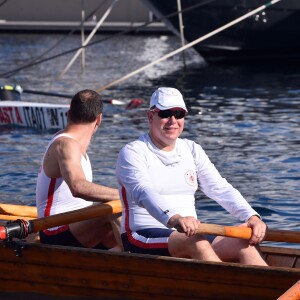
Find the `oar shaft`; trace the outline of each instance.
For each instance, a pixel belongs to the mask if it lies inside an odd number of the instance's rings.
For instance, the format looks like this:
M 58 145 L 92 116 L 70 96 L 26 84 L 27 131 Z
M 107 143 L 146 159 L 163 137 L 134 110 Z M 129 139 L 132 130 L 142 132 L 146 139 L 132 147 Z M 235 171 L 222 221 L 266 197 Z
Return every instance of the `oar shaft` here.
M 201 223 L 198 230 L 198 234 L 208 234 L 229 237 L 246 239 L 250 239 L 252 232 L 252 228 L 233 226 L 226 226 L 211 224 L 205 224 Z M 265 241 L 282 242 L 300 243 L 300 231 L 281 230 L 267 229 L 266 235 L 264 239 Z
M 300 243 L 300 231 L 296 231 L 280 230 L 268 229 L 266 235 L 265 240 L 268 241 L 283 242 Z
M 38 217 L 30 216 L 14 215 L 4 214 L 0 214 L 0 220 L 7 221 L 19 219 L 27 220 L 27 221 L 31 220 L 35 218 L 36 218 Z
M 14 215 L 16 216 L 15 219 L 19 217 L 26 217 L 37 218 L 37 208 L 34 206 L 27 206 L 12 204 L 0 204 L 0 214 L 7 215 Z
M 121 203 L 118 199 L 114 201 L 112 201 L 102 204 L 94 205 L 81 209 L 74 211 L 58 214 L 43 218 L 36 219 L 31 221 L 33 225 L 33 232 L 38 232 L 42 230 L 58 226 L 77 222 L 98 217 L 105 216 L 121 212 L 122 210 Z
M 56 93 L 52 92 L 48 92 L 32 90 L 25 89 L 24 88 L 23 93 L 35 94 L 40 95 L 50 96 L 59 97 L 70 99 L 71 99 L 73 95 L 69 94 Z
M 74 96 L 70 94 L 56 93 L 52 92 L 48 92 L 33 90 L 24 89 L 23 92 L 23 93 L 34 94 L 48 96 L 58 97 L 70 99 Z M 103 103 L 105 103 L 115 105 L 123 105 L 127 104 L 123 101 L 119 100 L 110 100 L 102 99 Z

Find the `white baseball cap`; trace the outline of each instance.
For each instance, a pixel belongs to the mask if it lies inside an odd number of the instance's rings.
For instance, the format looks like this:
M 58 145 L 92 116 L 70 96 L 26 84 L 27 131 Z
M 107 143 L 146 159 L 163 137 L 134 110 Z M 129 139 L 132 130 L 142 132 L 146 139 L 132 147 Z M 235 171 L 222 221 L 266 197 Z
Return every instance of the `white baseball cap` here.
M 187 109 L 184 101 L 182 95 L 177 89 L 168 87 L 160 87 L 152 94 L 150 102 L 150 109 L 154 106 L 160 110 L 164 110 L 174 108 L 180 108 L 186 111 L 187 113 Z

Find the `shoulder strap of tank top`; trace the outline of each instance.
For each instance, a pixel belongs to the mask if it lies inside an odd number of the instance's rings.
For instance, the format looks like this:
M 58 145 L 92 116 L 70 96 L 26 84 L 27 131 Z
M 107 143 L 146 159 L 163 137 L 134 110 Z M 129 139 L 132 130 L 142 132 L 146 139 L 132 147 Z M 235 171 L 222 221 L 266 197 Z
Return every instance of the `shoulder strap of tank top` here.
M 46 148 L 42 159 L 42 163 L 43 163 L 45 155 L 52 143 L 57 139 L 61 137 L 67 137 L 72 138 L 71 136 L 65 133 L 59 133 L 53 137 L 48 144 Z
M 51 144 L 56 140 L 61 137 L 67 137 L 72 138 L 71 136 L 65 133 L 62 133 L 55 135 L 48 144 L 46 150 L 47 151 Z

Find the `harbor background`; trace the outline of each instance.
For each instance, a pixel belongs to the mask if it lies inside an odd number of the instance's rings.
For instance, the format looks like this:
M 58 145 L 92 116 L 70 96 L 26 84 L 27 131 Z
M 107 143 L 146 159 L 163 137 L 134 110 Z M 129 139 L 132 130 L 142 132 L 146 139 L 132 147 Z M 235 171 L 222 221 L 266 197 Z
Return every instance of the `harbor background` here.
M 144 4 L 142 0 L 70 0 L 54 0 L 50 1 L 46 0 L 10 0 L 3 3 L 0 7 L 0 31 L 26 31 L 47 32 L 72 30 L 76 29 L 80 31 L 80 22 L 84 19 L 84 26 L 85 30 L 92 30 L 100 19 L 109 11 L 98 31 L 103 32 L 136 28 L 146 23 L 150 23 L 147 27 L 143 27 L 141 31 L 169 31 L 163 23 L 156 19 L 154 15 Z
M 146 116 L 147 104 L 152 93 L 158 86 L 170 86 L 178 88 L 184 96 L 189 110 L 186 120 L 183 136 L 200 143 L 222 175 L 239 190 L 249 202 L 261 215 L 270 228 L 281 229 L 299 230 L 300 222 L 299 198 L 300 162 L 299 146 L 300 142 L 300 73 L 298 64 L 275 62 L 263 62 L 247 64 L 225 64 L 207 65 L 198 53 L 190 49 L 185 52 L 185 67 L 181 54 L 172 57 L 102 92 L 103 99 L 129 99 L 140 98 L 144 99 L 143 104 L 136 110 L 116 110 L 112 112 L 105 111 L 102 125 L 93 139 L 89 152 L 94 170 L 94 181 L 101 184 L 116 187 L 115 172 L 115 162 L 119 151 L 123 145 L 135 139 L 146 131 L 148 127 Z M 26 65 L 62 39 L 65 40 L 51 51 L 52 56 L 80 46 L 81 38 L 79 34 L 67 36 L 63 33 L 34 33 L 0 32 L 0 84 L 18 84 L 25 89 L 72 94 L 82 89 L 89 88 L 95 90 L 151 62 L 180 47 L 180 39 L 167 32 L 143 33 L 116 36 L 109 33 L 97 34 L 93 40 L 98 42 L 86 49 L 86 65 L 83 71 L 80 58 L 61 79 L 59 75 L 74 54 L 67 54 L 15 72 L 8 76 L 4 73 Z M 1 143 L 0 170 L 0 203 L 35 205 L 35 185 L 40 162 L 47 143 L 54 132 L 42 132 L 32 129 L 0 127 Z M 240 224 L 211 199 L 198 192 L 195 200 L 200 221 L 219 224 Z M 57 103 L 68 103 L 69 99 L 26 94 L 22 94 L 22 100 L 27 101 Z

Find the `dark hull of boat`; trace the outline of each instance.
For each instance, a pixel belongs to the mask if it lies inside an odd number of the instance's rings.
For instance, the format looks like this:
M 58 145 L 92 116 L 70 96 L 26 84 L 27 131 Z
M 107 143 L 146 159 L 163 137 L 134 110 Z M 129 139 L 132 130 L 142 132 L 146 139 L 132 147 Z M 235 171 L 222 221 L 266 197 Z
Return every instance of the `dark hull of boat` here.
M 217 34 L 195 45 L 194 48 L 208 61 L 236 61 L 271 60 L 275 59 L 286 60 L 300 60 L 300 0 L 285 0 L 270 6 L 264 10 Z M 183 14 L 184 35 L 188 43 L 208 33 L 267 3 L 269 0 L 257 0 L 253 1 L 237 0 L 207 1 L 209 0 L 186 0 L 181 2 Z M 177 15 L 166 19 L 162 17 L 178 11 L 176 0 L 161 1 L 159 0 L 143 0 L 158 17 L 163 19 L 168 26 L 179 35 L 179 20 Z
M 260 300 L 276 299 L 300 279 L 300 251 L 293 249 L 275 248 L 263 249 L 271 265 L 276 263 L 280 267 L 252 267 L 238 264 L 203 262 L 193 260 L 122 253 L 113 253 L 106 251 L 42 245 L 38 243 L 23 243 L 22 249 L 18 243 L 14 247 L 10 244 L 1 243 L 0 252 L 0 267 L 1 295 L 7 299 L 13 299 L 17 295 L 22 295 L 23 299 L 30 295 L 31 299 L 40 296 L 44 299 L 64 299 L 64 297 L 76 297 L 71 299 L 119 299 L 211 299 L 253 299 Z

